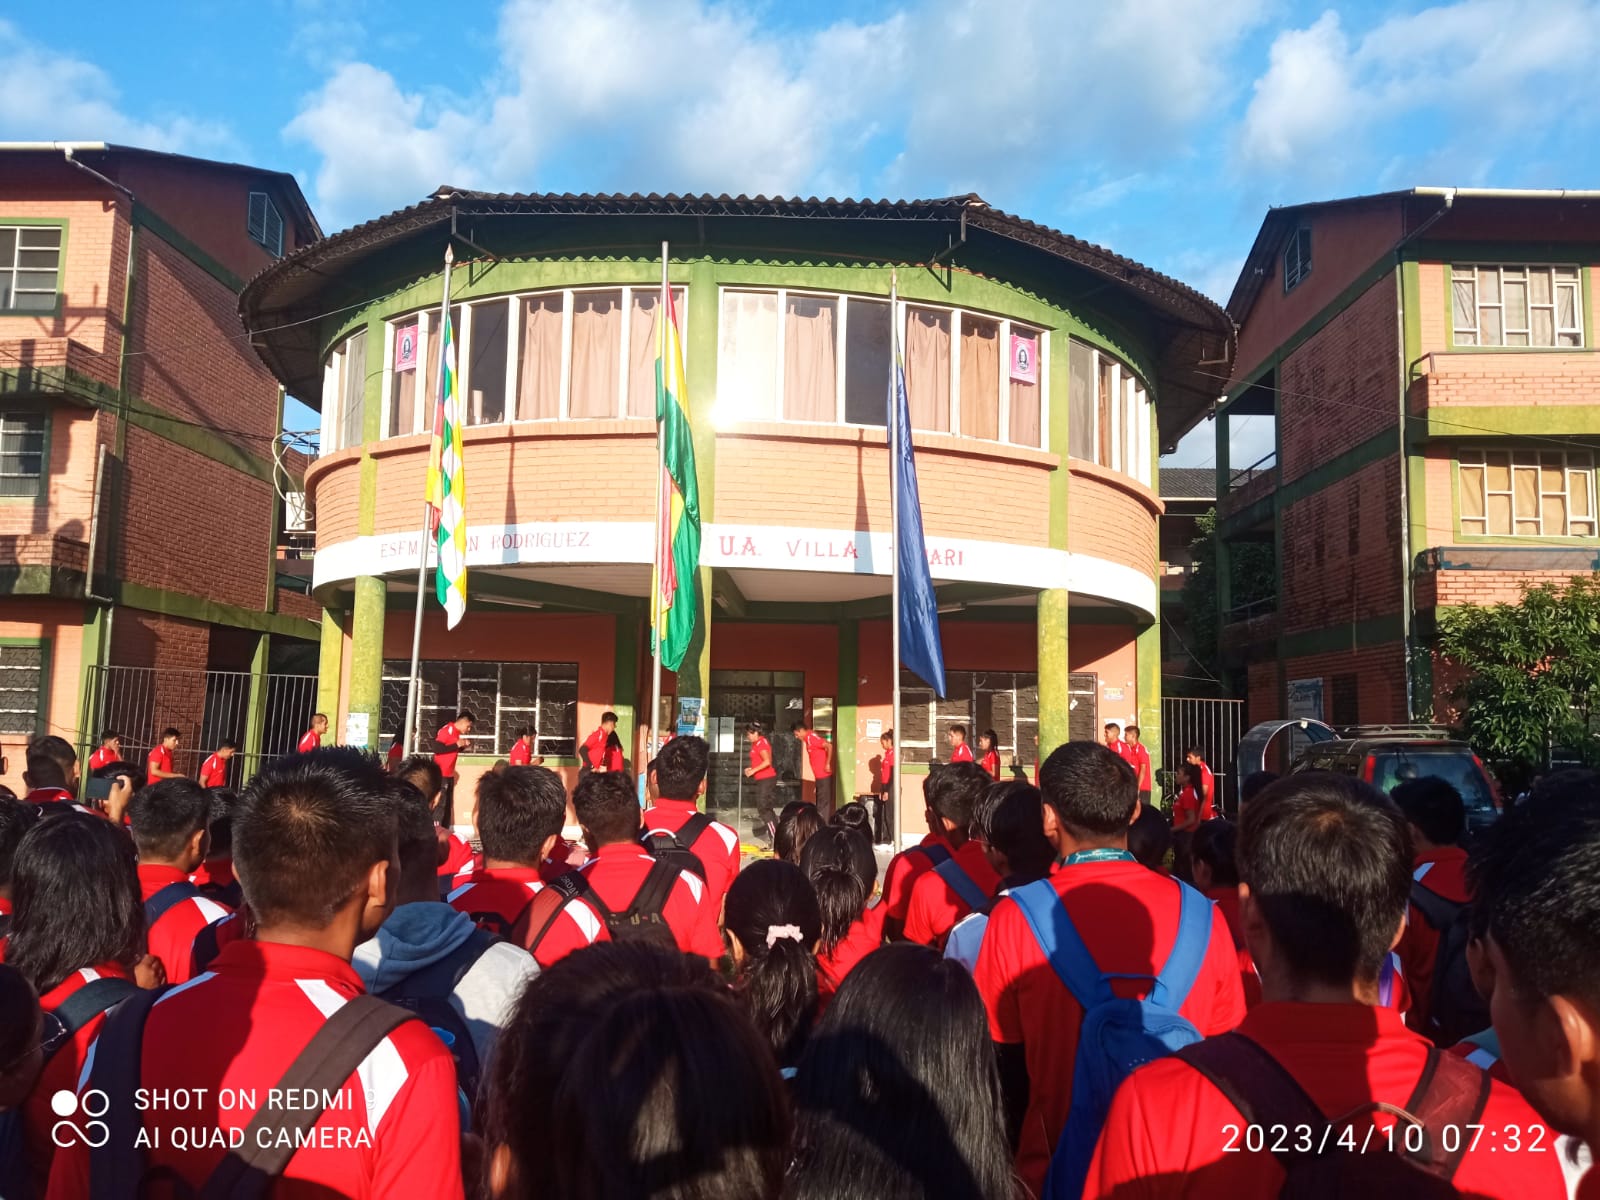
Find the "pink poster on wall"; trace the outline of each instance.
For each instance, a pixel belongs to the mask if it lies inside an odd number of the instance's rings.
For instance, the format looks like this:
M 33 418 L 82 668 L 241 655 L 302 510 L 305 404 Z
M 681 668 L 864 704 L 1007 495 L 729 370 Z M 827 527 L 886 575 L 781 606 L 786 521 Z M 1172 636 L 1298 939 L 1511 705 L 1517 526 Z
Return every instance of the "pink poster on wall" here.
M 395 339 L 393 369 L 397 371 L 414 370 L 417 364 L 418 341 L 418 325 L 414 323 L 408 325 L 397 327 L 394 335 Z
M 1038 342 L 1035 336 L 1020 335 L 1013 333 L 1010 340 L 1010 356 L 1011 360 L 1010 377 L 1012 381 L 1034 384 L 1038 378 L 1037 358 Z

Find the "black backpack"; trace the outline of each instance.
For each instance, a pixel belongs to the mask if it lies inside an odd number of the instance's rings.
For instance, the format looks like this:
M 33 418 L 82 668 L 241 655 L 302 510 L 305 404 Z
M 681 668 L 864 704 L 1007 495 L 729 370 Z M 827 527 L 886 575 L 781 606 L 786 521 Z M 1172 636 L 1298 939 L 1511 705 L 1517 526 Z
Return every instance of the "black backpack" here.
M 1438 936 L 1429 1000 L 1428 1036 L 1439 1046 L 1450 1047 L 1491 1025 L 1488 1007 L 1474 985 L 1467 960 L 1467 946 L 1471 939 L 1470 904 L 1450 901 L 1429 889 L 1420 881 L 1413 881 L 1409 901 Z
M 164 886 L 146 900 L 144 906 L 147 929 L 153 928 L 161 917 L 184 900 L 201 896 L 201 891 L 197 886 L 185 879 Z
M 655 859 L 671 863 L 676 869 L 693 873 L 703 881 L 708 878 L 702 860 L 691 849 L 704 831 L 712 825 L 713 820 L 708 814 L 697 812 L 689 817 L 676 833 L 666 830 L 645 830 L 641 837 L 642 844 Z
M 582 896 L 604 920 L 613 941 L 647 941 L 677 949 L 676 939 L 664 916 L 664 908 L 680 873 L 680 868 L 666 858 L 657 858 L 629 906 L 621 912 L 614 912 L 607 907 L 583 875 L 577 872 Z
M 236 878 L 226 885 L 209 881 L 198 886 L 200 895 L 213 900 L 231 909 L 237 910 L 243 902 L 242 886 Z
M 497 934 L 476 928 L 461 945 L 443 958 L 406 976 L 394 984 L 375 994 L 414 1013 L 434 1031 L 451 1052 L 456 1064 L 458 1086 L 471 1102 L 477 1095 L 482 1064 L 465 1020 L 449 999 L 464 977 L 489 949 L 503 940 Z
M 1293 1200 L 1334 1200 L 1345 1197 L 1404 1197 L 1408 1200 L 1457 1200 L 1460 1194 L 1451 1181 L 1473 1139 L 1469 1136 L 1452 1137 L 1481 1121 L 1490 1093 L 1489 1075 L 1465 1060 L 1432 1047 L 1418 1083 L 1402 1111 L 1374 1102 L 1330 1120 L 1271 1054 L 1243 1034 L 1231 1033 L 1201 1041 L 1178 1051 L 1176 1056 L 1201 1072 L 1239 1112 L 1239 1129 L 1265 1131 L 1265 1142 L 1258 1148 L 1245 1145 L 1243 1132 L 1237 1147 L 1243 1153 L 1272 1153 L 1286 1173 L 1278 1195 Z M 1364 1144 L 1368 1135 L 1355 1122 L 1382 1109 L 1396 1116 L 1392 1148 L 1389 1133 L 1370 1149 Z

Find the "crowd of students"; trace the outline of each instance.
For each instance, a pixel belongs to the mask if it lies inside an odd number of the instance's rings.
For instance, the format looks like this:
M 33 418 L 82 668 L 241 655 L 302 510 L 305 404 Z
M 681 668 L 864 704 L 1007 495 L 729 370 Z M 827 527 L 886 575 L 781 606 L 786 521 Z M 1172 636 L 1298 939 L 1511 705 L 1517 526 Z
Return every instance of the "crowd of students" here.
M 0 804 L 0 1196 L 177 1195 L 591 1197 L 1098 1198 L 1320 1195 L 1547 1197 L 1600 1195 L 1600 1175 L 1583 1171 L 1600 1139 L 1600 776 L 1555 774 L 1468 849 L 1461 797 L 1442 779 L 1416 779 L 1387 796 L 1352 778 L 1314 773 L 1253 782 L 1238 822 L 1203 816 L 1215 784 L 1193 772 L 1201 819 L 1175 828 L 1141 801 L 1145 774 L 1123 738 L 1058 746 L 1029 781 L 1000 779 L 970 750 L 925 778 L 926 837 L 879 869 L 868 808 L 793 802 L 773 818 L 774 857 L 743 863 L 736 833 L 700 810 L 710 750 L 700 737 L 675 737 L 645 769 L 646 806 L 601 736 L 574 791 L 544 766 L 501 764 L 477 784 L 477 850 L 448 827 L 449 777 L 434 755 L 391 761 L 320 744 L 266 765 L 239 795 L 173 776 L 80 808 L 75 754 L 61 739 L 39 738 L 27 751 L 28 796 Z

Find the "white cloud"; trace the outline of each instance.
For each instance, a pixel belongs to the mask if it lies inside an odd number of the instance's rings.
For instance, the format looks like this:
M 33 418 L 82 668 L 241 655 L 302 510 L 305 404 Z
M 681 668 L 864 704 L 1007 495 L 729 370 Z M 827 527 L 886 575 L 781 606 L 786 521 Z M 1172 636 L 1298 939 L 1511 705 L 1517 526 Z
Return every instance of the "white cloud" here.
M 123 112 L 118 93 L 108 74 L 92 63 L 29 40 L 11 23 L 0 19 L 0 140 L 80 141 L 112 141 L 165 151 L 215 151 L 230 146 L 232 140 L 225 125 L 180 115 L 158 120 L 141 120 Z

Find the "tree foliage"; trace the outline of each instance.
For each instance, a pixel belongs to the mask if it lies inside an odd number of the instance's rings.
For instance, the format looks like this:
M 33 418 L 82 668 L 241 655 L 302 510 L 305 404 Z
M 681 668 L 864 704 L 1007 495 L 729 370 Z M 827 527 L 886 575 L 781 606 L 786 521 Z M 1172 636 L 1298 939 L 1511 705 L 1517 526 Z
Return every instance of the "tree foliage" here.
M 1215 534 L 1217 519 L 1216 509 L 1212 508 L 1196 519 L 1197 537 L 1189 544 L 1195 567 L 1185 582 L 1182 598 L 1186 626 L 1185 635 L 1190 654 L 1200 674 L 1223 679 L 1218 633 L 1220 625 L 1219 600 L 1220 593 Z M 1232 603 L 1237 607 L 1269 599 L 1274 595 L 1276 584 L 1273 548 L 1265 543 L 1242 542 L 1232 545 L 1230 554 Z
M 1466 736 L 1480 756 L 1531 771 L 1545 765 L 1551 748 L 1560 748 L 1591 765 L 1600 765 L 1600 742 L 1594 735 L 1594 717 L 1600 710 L 1600 578 L 1580 576 L 1563 587 L 1553 584 L 1525 587 L 1521 603 L 1446 608 L 1440 611 L 1438 645 L 1440 652 L 1468 674 L 1454 695 L 1464 706 Z

